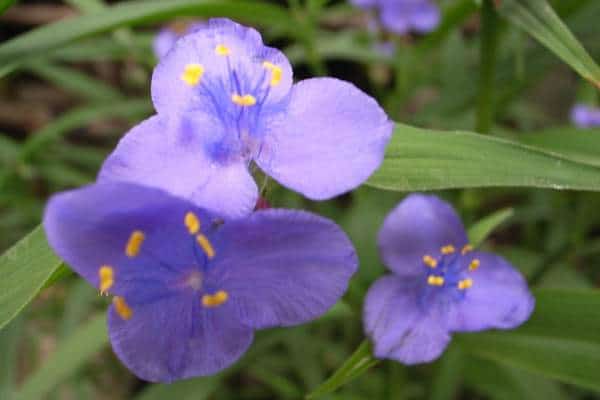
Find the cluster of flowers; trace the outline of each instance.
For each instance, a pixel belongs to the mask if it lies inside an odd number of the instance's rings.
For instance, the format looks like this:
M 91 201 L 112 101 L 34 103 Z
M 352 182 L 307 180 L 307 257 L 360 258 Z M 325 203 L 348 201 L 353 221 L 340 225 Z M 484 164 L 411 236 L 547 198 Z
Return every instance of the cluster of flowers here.
M 165 382 L 215 373 L 232 364 L 250 347 L 255 329 L 301 324 L 320 316 L 341 298 L 358 266 L 354 246 L 334 222 L 306 212 L 278 209 L 253 211 L 259 194 L 248 168 L 252 161 L 282 184 L 314 200 L 327 199 L 357 187 L 380 165 L 393 125 L 375 100 L 348 83 L 330 78 L 309 79 L 293 85 L 291 65 L 280 51 L 263 45 L 259 32 L 226 19 L 213 19 L 182 36 L 162 58 L 152 78 L 152 97 L 157 113 L 131 130 L 105 162 L 95 184 L 54 196 L 48 204 L 43 222 L 50 245 L 76 272 L 113 300 L 108 316 L 109 335 L 115 353 L 138 377 L 150 381 Z M 395 275 L 379 279 L 368 292 L 364 310 L 365 330 L 375 344 L 375 355 L 410 363 L 429 362 L 440 355 L 450 338 L 450 332 L 514 327 L 529 317 L 534 302 L 521 275 L 502 258 L 470 248 L 461 221 L 449 205 L 432 196 L 410 195 L 388 216 L 379 236 L 382 257 Z

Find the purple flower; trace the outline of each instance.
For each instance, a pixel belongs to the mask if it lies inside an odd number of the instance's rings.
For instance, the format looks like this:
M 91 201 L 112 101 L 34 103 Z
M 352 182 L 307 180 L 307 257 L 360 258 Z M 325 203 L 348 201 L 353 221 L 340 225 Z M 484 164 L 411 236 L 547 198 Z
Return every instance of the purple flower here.
M 427 33 L 436 29 L 440 22 L 440 11 L 438 6 L 431 0 L 350 0 L 355 5 L 362 8 L 374 8 L 378 11 L 382 23 L 386 29 L 398 34 L 405 34 L 411 31 L 419 33 Z
M 534 307 L 534 300 L 522 275 L 501 257 L 489 253 L 476 251 L 470 246 L 461 221 L 451 206 L 434 196 L 415 194 L 407 197 L 388 215 L 379 234 L 378 240 L 382 259 L 393 273 L 376 281 L 367 294 L 364 310 L 364 321 L 366 333 L 374 343 L 374 353 L 376 357 L 393 359 L 407 364 L 429 362 L 439 357 L 450 340 L 452 332 L 465 331 L 478 331 L 491 328 L 507 329 L 516 327 L 528 319 Z
M 580 128 L 589 128 L 600 127 L 600 108 L 596 107 L 589 106 L 584 104 L 576 104 L 571 111 L 571 120 L 574 125 Z
M 352 189 L 361 184 L 381 163 L 393 126 L 376 101 L 349 83 L 330 78 L 308 79 L 292 85 L 292 68 L 283 54 L 276 49 L 264 46 L 259 32 L 225 19 L 211 19 L 205 28 L 181 38 L 155 69 L 152 82 L 152 98 L 158 114 L 139 125 L 124 137 L 101 171 L 100 180 L 127 181 L 158 187 L 228 217 L 238 217 L 252 210 L 258 197 L 257 187 L 247 167 L 253 161 L 264 171 L 282 184 L 312 199 L 327 199 Z
M 153 50 L 157 59 L 162 59 L 174 45 L 177 40 L 183 36 L 201 29 L 205 24 L 201 22 L 195 22 L 193 23 L 175 23 L 165 27 L 160 30 L 155 37 L 153 43 Z
M 126 366 L 143 380 L 167 382 L 195 376 L 214 374 L 236 361 L 251 345 L 254 330 L 270 327 L 295 325 L 314 319 L 330 308 L 346 290 L 350 278 L 357 268 L 357 258 L 350 240 L 332 221 L 304 212 L 271 209 L 257 212 L 245 218 L 225 222 L 188 202 L 156 189 L 125 183 L 105 183 L 59 194 L 50 199 L 44 218 L 44 225 L 50 245 L 74 270 L 103 293 L 115 295 L 108 316 L 109 335 L 114 351 Z

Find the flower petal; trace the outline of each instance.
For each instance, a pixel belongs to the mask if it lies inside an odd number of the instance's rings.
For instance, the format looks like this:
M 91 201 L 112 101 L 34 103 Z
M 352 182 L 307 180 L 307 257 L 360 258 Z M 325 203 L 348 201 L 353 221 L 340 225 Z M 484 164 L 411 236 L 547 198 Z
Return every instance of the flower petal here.
M 396 274 L 406 276 L 413 276 L 422 274 L 423 268 L 423 256 L 428 255 L 435 257 L 439 255 L 441 247 L 452 244 L 459 251 L 468 241 L 462 222 L 452 207 L 447 203 L 434 196 L 419 194 L 413 194 L 406 197 L 386 218 L 378 236 L 378 242 L 380 253 L 385 265 Z
M 411 28 L 410 11 L 410 6 L 401 2 L 393 3 L 389 2 L 381 5 L 380 15 L 381 23 L 386 29 L 399 35 L 403 35 L 409 32 Z
M 256 212 L 245 219 L 226 222 L 221 229 L 216 244 L 222 255 L 215 258 L 211 267 L 214 274 L 210 278 L 211 284 L 228 292 L 232 301 L 237 302 L 242 322 L 255 328 L 295 325 L 318 317 L 335 304 L 347 289 L 350 278 L 357 269 L 357 257 L 351 242 L 339 227 L 329 220 L 305 212 L 270 209 Z
M 233 305 L 226 303 L 218 307 L 210 308 L 201 307 L 199 298 L 188 295 L 177 296 L 146 304 L 130 304 L 131 318 L 126 320 L 120 317 L 113 304 L 110 309 L 108 319 L 110 340 L 116 354 L 123 363 L 139 377 L 145 380 L 155 382 L 167 382 L 199 376 L 211 375 L 231 365 L 247 350 L 253 340 L 253 330 L 241 324 L 236 317 L 236 311 Z
M 303 81 L 294 86 L 289 106 L 285 117 L 273 122 L 257 161 L 261 168 L 283 185 L 299 192 L 312 199 L 321 200 L 330 198 L 353 189 L 365 181 L 379 166 L 383 160 L 385 148 L 390 138 L 393 126 L 376 101 L 349 83 L 331 78 L 316 78 Z
M 365 301 L 363 319 L 366 333 L 374 344 L 374 355 L 378 358 L 393 359 L 406 364 L 415 364 L 429 362 L 440 356 L 450 340 L 450 336 L 445 326 L 445 318 L 441 310 L 436 307 L 426 310 L 422 310 L 417 300 L 418 283 L 414 280 L 402 278 L 395 276 L 385 276 L 374 283 L 367 294 Z
M 411 11 L 411 26 L 416 32 L 423 33 L 431 32 L 439 25 L 441 17 L 439 7 L 428 0 L 424 0 L 415 5 Z
M 161 189 L 226 217 L 238 217 L 251 211 L 258 197 L 257 188 L 243 161 L 237 161 L 224 165 L 210 161 L 207 152 L 215 150 L 210 147 L 212 143 L 218 143 L 223 134 L 220 125 L 204 113 L 195 113 L 193 125 L 173 123 L 169 118 L 154 116 L 139 124 L 123 137 L 115 150 L 107 159 L 102 167 L 98 178 L 98 182 L 129 182 Z
M 44 226 L 49 243 L 56 253 L 68 263 L 74 270 L 99 289 L 135 300 L 140 300 L 165 296 L 172 292 L 170 284 L 180 267 L 187 268 L 196 257 L 194 250 L 197 246 L 185 225 L 185 215 L 192 210 L 203 224 L 210 226 L 214 217 L 162 191 L 146 187 L 121 183 L 106 183 L 93 185 L 53 196 L 48 203 L 44 217 Z
M 527 283 L 521 273 L 513 267 L 503 258 L 493 254 L 482 252 L 472 252 L 468 258 L 463 258 L 466 265 L 471 258 L 480 260 L 480 266 L 474 271 L 469 272 L 469 276 L 473 281 L 473 286 L 465 290 L 465 298 L 453 308 L 450 320 L 450 329 L 454 331 L 478 331 L 493 328 L 508 329 L 516 327 L 526 321 L 534 310 L 535 301 L 528 288 Z
M 158 113 L 177 114 L 192 110 L 211 110 L 217 114 L 230 106 L 232 93 L 238 91 L 250 93 L 256 86 L 260 77 L 271 77 L 272 70 L 264 65 L 265 61 L 279 68 L 279 79 L 277 85 L 272 85 L 268 94 L 267 103 L 274 104 L 288 96 L 292 83 L 292 70 L 288 60 L 280 51 L 263 45 L 261 36 L 255 29 L 246 27 L 224 18 L 216 18 L 208 21 L 204 27 L 178 40 L 171 51 L 162 59 L 155 69 L 152 78 L 152 99 Z M 191 85 L 181 78 L 188 65 L 201 65 L 203 72 L 197 83 Z M 216 51 L 218 46 L 224 53 L 220 56 Z

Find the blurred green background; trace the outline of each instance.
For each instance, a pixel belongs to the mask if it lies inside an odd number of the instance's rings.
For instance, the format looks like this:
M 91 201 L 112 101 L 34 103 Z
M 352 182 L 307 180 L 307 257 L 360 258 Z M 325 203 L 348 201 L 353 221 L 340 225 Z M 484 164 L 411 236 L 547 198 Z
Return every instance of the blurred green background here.
M 397 37 L 368 31 L 366 13 L 340 0 L 255 1 L 243 2 L 230 1 L 198 12 L 192 1 L 130 2 L 117 29 L 92 29 L 82 37 L 58 30 L 42 35 L 18 57 L 0 62 L 0 250 L 4 251 L 39 224 L 45 202 L 50 194 L 92 182 L 104 158 L 128 129 L 152 113 L 149 91 L 151 73 L 156 61 L 150 45 L 160 26 L 178 19 L 226 15 L 257 27 L 269 44 L 282 49 L 294 65 L 296 80 L 323 74 L 349 80 L 378 99 L 394 121 L 431 129 L 480 131 L 564 153 L 591 165 L 600 166 L 600 129 L 582 133 L 570 125 L 569 112 L 575 101 L 597 102 L 597 92 L 550 51 L 496 15 L 493 55 L 482 51 L 481 13 L 476 1 L 440 0 L 445 18 L 441 28 L 429 35 Z M 135 378 L 114 357 L 106 339 L 103 311 L 108 301 L 63 267 L 23 312 L 0 332 L 0 399 L 299 399 L 329 377 L 362 342 L 361 305 L 368 286 L 385 271 L 377 254 L 375 239 L 383 218 L 405 194 L 364 187 L 328 202 L 314 203 L 270 182 L 266 184 L 265 197 L 273 207 L 305 208 L 335 219 L 351 237 L 360 255 L 360 269 L 343 301 L 324 317 L 301 327 L 260 331 L 250 351 L 232 368 L 214 377 L 194 379 L 168 386 L 151 385 Z M 497 210 L 513 209 L 483 245 L 504 255 L 523 271 L 535 288 L 558 310 L 573 309 L 575 325 L 584 318 L 591 328 L 570 336 L 568 312 L 552 322 L 566 337 L 538 339 L 531 348 L 526 340 L 503 343 L 503 337 L 459 335 L 442 358 L 433 364 L 408 368 L 394 362 L 382 362 L 325 399 L 600 399 L 600 329 L 600 302 L 594 288 L 600 284 L 600 194 L 588 192 L 564 192 L 545 189 L 474 188 L 438 192 L 456 206 L 468 227 Z M 37 28 L 64 19 L 99 14 L 122 3 L 97 0 L 19 1 L 0 15 L 0 43 Z M 600 0 L 562 0 L 550 3 L 595 60 L 600 59 Z M 394 39 L 397 52 L 392 56 L 377 51 L 377 42 Z M 482 72 L 486 61 L 494 65 L 482 94 Z M 161 10 L 145 17 L 144 9 L 158 5 Z M 489 107 L 489 118 L 481 118 L 481 107 Z M 576 293 L 591 295 L 583 304 Z M 534 340 L 540 331 L 522 336 Z M 565 298 L 553 297 L 562 290 Z M 289 35 L 290 28 L 301 34 Z

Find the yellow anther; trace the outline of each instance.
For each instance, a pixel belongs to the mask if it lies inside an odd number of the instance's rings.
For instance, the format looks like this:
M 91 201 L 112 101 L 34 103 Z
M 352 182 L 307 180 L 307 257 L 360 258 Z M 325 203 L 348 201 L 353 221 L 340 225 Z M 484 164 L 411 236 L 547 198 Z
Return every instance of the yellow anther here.
M 430 275 L 428 278 L 427 282 L 429 285 L 436 286 L 443 286 L 444 284 L 444 278 L 441 276 Z
M 215 255 L 215 251 L 212 245 L 206 236 L 202 234 L 198 234 L 196 238 L 198 243 L 209 259 L 213 258 Z
M 256 104 L 256 99 L 254 96 L 247 94 L 243 96 L 241 96 L 238 94 L 234 93 L 231 98 L 233 103 L 234 103 L 240 106 L 252 106 Z
M 200 64 L 187 64 L 182 75 L 181 74 L 181 79 L 186 83 L 191 86 L 196 86 L 200 81 L 204 73 L 204 67 Z
M 461 251 L 461 254 L 464 255 L 473 250 L 473 246 L 469 244 L 468 244 L 464 246 Z
M 202 303 L 204 307 L 215 307 L 219 306 L 227 301 L 229 296 L 227 292 L 223 290 L 220 290 L 213 295 L 209 295 L 207 294 L 202 296 Z
M 231 49 L 226 46 L 222 44 L 220 44 L 215 47 L 215 53 L 220 56 L 227 56 L 231 54 Z
M 184 222 L 190 234 L 194 235 L 200 231 L 200 221 L 196 215 L 192 212 L 187 212 L 184 219 Z
M 264 61 L 262 66 L 270 71 L 271 71 L 271 77 L 270 86 L 274 86 L 278 85 L 281 81 L 283 72 L 281 67 L 278 66 L 268 61 Z
M 133 316 L 133 312 L 132 310 L 126 302 L 124 298 L 119 296 L 115 296 L 113 299 L 113 303 L 115 310 L 120 317 L 124 320 L 128 320 Z
M 100 289 L 101 294 L 107 294 L 107 291 L 113 286 L 114 282 L 114 275 L 113 268 L 109 266 L 105 265 L 99 269 Z
M 476 270 L 480 265 L 480 260 L 478 259 L 474 259 L 470 262 L 469 266 L 469 270 L 472 271 Z
M 446 245 L 441 248 L 441 253 L 447 255 L 447 254 L 451 254 L 455 252 L 455 250 L 454 246 L 450 245 Z
M 428 255 L 425 255 L 423 258 L 423 262 L 428 266 L 432 268 L 436 268 L 437 264 L 437 261 L 432 257 Z
M 136 229 L 131 235 L 127 243 L 125 252 L 128 257 L 134 257 L 138 255 L 140 251 L 142 243 L 145 239 L 145 236 L 143 232 Z
M 457 285 L 460 290 L 464 290 L 469 288 L 473 286 L 473 280 L 469 278 L 468 278 L 458 282 L 458 285 Z

